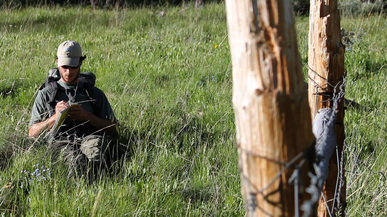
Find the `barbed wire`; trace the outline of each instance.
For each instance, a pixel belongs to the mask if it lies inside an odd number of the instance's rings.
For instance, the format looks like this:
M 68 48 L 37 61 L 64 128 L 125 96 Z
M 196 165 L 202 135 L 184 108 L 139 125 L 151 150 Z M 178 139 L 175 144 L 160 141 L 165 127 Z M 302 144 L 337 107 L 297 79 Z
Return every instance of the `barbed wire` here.
M 344 99 L 345 91 L 344 92 L 345 82 L 345 74 L 340 78 L 335 81 L 336 85 L 334 85 L 320 75 L 308 66 L 310 70 L 323 80 L 325 81 L 325 85 L 320 85 L 308 75 L 309 78 L 313 83 L 316 88 L 316 92 L 314 94 L 316 98 L 316 103 L 321 103 L 329 101 L 333 101 L 331 108 L 323 108 L 319 110 L 313 121 L 313 132 L 316 138 L 316 160 L 313 165 L 315 174 L 311 173 L 308 174 L 311 179 L 311 185 L 305 190 L 311 195 L 311 199 L 309 201 L 305 201 L 301 207 L 304 212 L 304 216 L 309 216 L 315 213 L 314 206 L 319 200 L 321 194 L 325 204 L 327 212 L 329 216 L 334 216 L 337 207 L 340 207 L 340 197 L 342 189 L 345 183 L 344 176 L 344 154 L 345 144 L 340 157 L 337 144 L 335 128 L 336 120 L 336 115 L 338 112 L 338 105 L 340 101 Z M 321 193 L 323 186 L 328 175 L 329 162 L 334 151 L 335 151 L 338 164 L 338 174 L 335 187 L 334 197 L 332 202 L 332 206 L 330 209 L 327 199 L 324 194 Z M 329 86 L 333 88 L 333 93 L 318 93 L 318 87 Z M 332 98 L 324 101 L 318 102 L 318 95 L 324 95 Z
M 242 148 L 238 147 L 244 153 L 253 157 L 261 158 L 266 160 L 284 166 L 268 183 L 268 184 L 260 189 L 252 183 L 252 182 L 242 171 L 241 175 L 248 188 L 247 209 L 248 213 L 253 213 L 258 208 L 263 213 L 269 216 L 271 214 L 262 209 L 257 203 L 257 195 L 261 195 L 266 201 L 269 196 L 278 190 L 264 194 L 288 169 L 293 169 L 292 173 L 287 183 L 294 186 L 294 216 L 299 217 L 303 211 L 303 216 L 316 215 L 316 206 L 321 196 L 327 208 L 327 214 L 330 216 L 335 216 L 336 208 L 341 206 L 340 195 L 345 184 L 344 175 L 344 154 L 345 144 L 340 156 L 336 140 L 336 135 L 335 128 L 339 102 L 344 99 L 345 75 L 335 81 L 335 86 L 331 83 L 311 69 L 319 77 L 326 82 L 319 84 L 309 76 L 315 88 L 316 101 L 319 95 L 323 95 L 328 97 L 328 99 L 317 103 L 332 101 L 331 107 L 320 109 L 315 118 L 313 125 L 313 129 L 316 139 L 307 149 L 301 152 L 288 162 L 283 162 L 273 159 L 267 157 Z M 325 198 L 325 195 L 321 193 L 323 186 L 328 175 L 328 167 L 330 159 L 335 151 L 337 160 L 339 173 L 336 182 L 334 195 L 334 199 Z M 308 173 L 310 180 L 310 185 L 306 186 L 302 183 L 301 174 L 301 167 L 307 162 L 314 169 Z M 300 206 L 300 202 L 299 193 L 305 191 L 312 197 Z M 324 90 L 329 87 L 333 88 L 333 92 L 318 92 L 319 88 Z M 329 207 L 328 202 L 333 200 L 332 207 Z M 275 206 L 275 201 L 267 201 Z M 315 156 L 312 162 L 310 156 Z
M 299 201 L 298 196 L 299 189 L 302 184 L 300 173 L 301 168 L 314 150 L 314 142 L 310 147 L 303 151 L 298 154 L 288 162 L 283 162 L 273 159 L 267 157 L 250 151 L 239 147 L 239 149 L 249 155 L 267 160 L 274 163 L 284 166 L 272 179 L 266 186 L 260 189 L 251 182 L 249 178 L 242 173 L 241 175 L 243 180 L 247 183 L 250 189 L 249 193 L 249 197 L 247 203 L 248 211 L 253 213 L 257 207 L 264 213 L 269 216 L 271 214 L 263 210 L 258 206 L 256 197 L 258 194 L 263 196 L 266 200 L 272 192 L 266 195 L 263 193 L 271 186 L 290 168 L 295 168 L 291 176 L 288 181 L 288 183 L 294 185 L 295 199 L 295 213 L 299 213 L 298 202 Z M 274 203 L 272 200 L 270 203 Z M 295 216 L 299 216 L 298 214 Z

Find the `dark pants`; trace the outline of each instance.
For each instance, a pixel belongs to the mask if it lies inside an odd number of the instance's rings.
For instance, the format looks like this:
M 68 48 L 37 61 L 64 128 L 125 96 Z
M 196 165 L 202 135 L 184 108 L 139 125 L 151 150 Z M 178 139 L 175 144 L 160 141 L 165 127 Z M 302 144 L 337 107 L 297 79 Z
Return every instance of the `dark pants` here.
M 109 170 L 117 157 L 117 148 L 115 148 L 115 144 L 112 140 L 108 140 L 106 137 L 98 135 L 90 135 L 85 137 L 73 139 L 63 138 L 56 139 L 50 143 L 51 149 L 53 152 L 53 160 L 62 160 L 68 168 L 68 177 L 80 177 L 84 176 L 92 182 L 96 179 L 100 177 Z

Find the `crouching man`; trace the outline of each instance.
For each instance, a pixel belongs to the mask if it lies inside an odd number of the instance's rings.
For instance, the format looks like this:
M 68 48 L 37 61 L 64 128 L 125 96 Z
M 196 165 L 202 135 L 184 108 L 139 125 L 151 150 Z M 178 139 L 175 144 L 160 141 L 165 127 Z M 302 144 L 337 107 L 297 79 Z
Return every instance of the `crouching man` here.
M 109 167 L 112 162 L 116 144 L 109 139 L 117 136 L 116 120 L 110 104 L 103 91 L 94 86 L 95 82 L 95 74 L 88 72 L 81 72 L 81 65 L 86 56 L 82 56 L 81 46 L 77 42 L 68 40 L 62 43 L 58 46 L 56 61 L 58 68 L 51 69 L 45 83 L 39 90 L 35 99 L 32 110 L 28 135 L 35 138 L 42 137 L 46 138 L 49 142 L 50 150 L 54 152 L 54 157 L 62 158 L 69 167 L 70 176 L 76 173 L 94 179 L 99 172 L 104 168 Z

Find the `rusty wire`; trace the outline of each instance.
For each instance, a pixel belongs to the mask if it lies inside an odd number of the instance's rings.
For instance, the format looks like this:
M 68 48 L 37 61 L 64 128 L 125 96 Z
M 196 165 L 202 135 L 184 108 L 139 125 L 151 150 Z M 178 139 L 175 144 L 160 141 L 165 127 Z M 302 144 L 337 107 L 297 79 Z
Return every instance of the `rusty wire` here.
M 308 174 L 311 180 L 310 185 L 308 186 L 303 186 L 300 177 L 300 169 L 304 163 L 308 160 L 308 155 L 311 150 L 315 151 L 316 143 L 312 143 L 308 149 L 300 153 L 288 162 L 282 162 L 244 149 L 238 146 L 239 149 L 249 155 L 267 160 L 278 164 L 284 166 L 266 186 L 260 189 L 259 189 L 242 173 L 241 175 L 243 180 L 247 182 L 250 190 L 247 200 L 247 211 L 253 213 L 257 207 L 260 210 L 270 216 L 268 212 L 260 208 L 256 199 L 257 194 L 262 195 L 266 200 L 268 195 L 264 195 L 264 191 L 274 184 L 283 174 L 286 171 L 291 168 L 294 169 L 292 174 L 287 183 L 294 185 L 294 201 L 295 211 L 294 216 L 300 216 L 300 208 L 303 212 L 303 216 L 310 216 L 316 213 L 316 205 L 319 201 L 320 195 L 322 195 L 328 209 L 327 210 L 329 216 L 334 216 L 334 207 L 340 207 L 340 198 L 341 190 L 344 185 L 344 165 L 343 161 L 344 157 L 344 148 L 341 156 L 338 156 L 337 144 L 335 145 L 336 151 L 336 156 L 339 162 L 338 167 L 339 172 L 336 184 L 333 204 L 330 209 L 328 203 L 321 192 L 323 184 L 327 176 L 319 164 L 321 159 L 316 158 L 312 163 L 314 168 L 314 173 L 310 172 Z M 333 85 L 323 78 L 327 82 L 323 85 L 319 85 L 310 77 L 316 88 L 316 92 L 313 94 L 317 96 L 324 93 L 317 93 L 318 88 L 333 87 L 333 94 L 329 95 L 332 97 L 329 101 L 333 101 L 332 110 L 329 117 L 331 122 L 335 120 L 339 101 L 344 100 L 345 75 L 338 80 L 336 85 Z M 305 201 L 300 207 L 299 203 L 299 196 L 300 188 L 305 188 L 307 193 L 311 194 L 311 200 Z M 316 73 L 318 76 L 322 77 Z

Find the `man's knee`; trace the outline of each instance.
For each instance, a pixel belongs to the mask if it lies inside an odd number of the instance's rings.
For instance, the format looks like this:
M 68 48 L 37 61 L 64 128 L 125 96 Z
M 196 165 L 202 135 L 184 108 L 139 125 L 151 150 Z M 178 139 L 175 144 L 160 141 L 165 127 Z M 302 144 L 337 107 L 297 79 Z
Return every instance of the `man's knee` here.
M 108 146 L 108 141 L 104 136 L 94 135 L 90 135 L 83 138 L 83 139 L 81 143 L 80 149 L 85 156 L 91 161 L 99 161 L 103 160 L 105 153 Z

